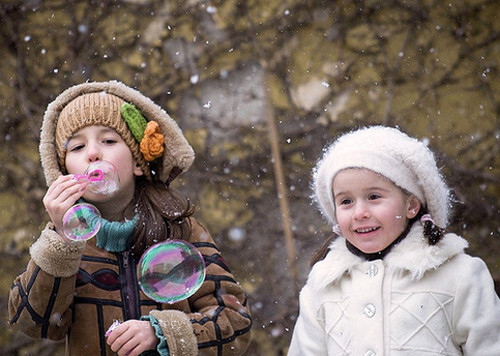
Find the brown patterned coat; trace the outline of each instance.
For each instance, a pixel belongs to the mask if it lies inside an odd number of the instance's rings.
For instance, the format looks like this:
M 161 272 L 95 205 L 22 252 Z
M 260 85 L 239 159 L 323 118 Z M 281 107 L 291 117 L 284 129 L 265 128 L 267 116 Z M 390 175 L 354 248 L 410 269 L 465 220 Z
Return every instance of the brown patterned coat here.
M 10 325 L 17 328 L 32 337 L 59 340 L 66 338 L 66 351 L 67 355 L 104 356 L 114 354 L 106 343 L 104 333 L 115 319 L 122 320 L 134 319 L 150 314 L 157 319 L 167 343 L 170 355 L 238 355 L 244 352 L 250 340 L 251 318 L 246 294 L 233 277 L 209 233 L 191 217 L 192 231 L 189 241 L 201 251 L 206 263 L 206 278 L 201 288 L 187 300 L 172 304 L 162 304 L 148 298 L 137 285 L 135 267 L 138 259 L 127 251 L 120 253 L 110 253 L 96 246 L 95 238 L 83 243 L 65 244 L 49 224 L 31 248 L 31 258 L 25 271 L 16 278 L 10 291 L 9 302 Z

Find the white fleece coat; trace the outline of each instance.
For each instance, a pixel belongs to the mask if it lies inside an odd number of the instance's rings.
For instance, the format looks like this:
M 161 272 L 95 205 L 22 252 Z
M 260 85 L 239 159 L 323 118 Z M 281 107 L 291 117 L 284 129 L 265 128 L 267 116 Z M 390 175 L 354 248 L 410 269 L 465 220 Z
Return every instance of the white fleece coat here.
M 431 246 L 424 240 L 422 226 L 415 224 L 407 237 L 394 247 L 384 260 L 366 261 L 347 250 L 343 236 L 334 240 L 325 259 L 315 264 L 300 295 L 300 312 L 294 331 L 288 356 L 350 355 L 355 356 L 395 355 L 402 356 L 457 355 L 500 356 L 500 301 L 495 291 L 492 278 L 484 262 L 463 253 L 468 243 L 456 234 L 447 234 L 436 246 Z

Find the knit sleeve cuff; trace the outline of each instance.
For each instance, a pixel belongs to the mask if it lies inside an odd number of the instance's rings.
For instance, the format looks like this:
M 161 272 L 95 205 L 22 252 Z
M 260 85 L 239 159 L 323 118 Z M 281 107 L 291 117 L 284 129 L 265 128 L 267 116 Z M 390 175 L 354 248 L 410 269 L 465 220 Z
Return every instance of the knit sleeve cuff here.
M 157 351 L 160 356 L 170 356 L 168 346 L 164 336 L 160 325 L 158 321 L 155 317 L 151 315 L 146 315 L 148 316 L 142 316 L 140 319 L 145 321 L 149 321 L 155 332 L 155 334 L 159 341 L 159 343 L 157 346 Z M 145 353 L 142 353 L 141 356 L 146 356 Z
M 196 337 L 190 319 L 184 312 L 176 310 L 151 310 L 150 315 L 157 319 L 167 344 L 170 356 L 194 356 L 198 355 L 198 346 Z
M 36 264 L 45 272 L 56 277 L 68 277 L 77 273 L 80 263 L 83 250 L 85 246 L 85 242 L 79 242 L 69 243 L 65 242 L 53 228 L 50 222 L 43 231 L 37 241 L 31 246 L 30 251 L 31 257 Z

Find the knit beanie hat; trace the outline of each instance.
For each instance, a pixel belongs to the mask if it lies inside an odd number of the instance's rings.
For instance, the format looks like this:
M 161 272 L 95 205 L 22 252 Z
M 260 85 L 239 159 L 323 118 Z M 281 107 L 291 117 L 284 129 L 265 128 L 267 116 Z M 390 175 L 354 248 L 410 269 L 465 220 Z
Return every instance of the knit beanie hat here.
M 66 145 L 73 134 L 84 127 L 92 125 L 99 125 L 111 128 L 119 134 L 130 149 L 134 158 L 142 169 L 147 179 L 157 179 L 169 183 L 179 174 L 189 168 L 194 159 L 194 153 L 177 124 L 166 112 L 138 91 L 116 81 L 85 83 L 68 88 L 57 97 L 48 107 L 43 119 L 40 143 L 40 154 L 47 185 L 52 184 L 60 174 L 66 174 L 65 163 Z
M 341 136 L 332 144 L 324 150 L 324 154 L 313 170 L 313 180 L 314 198 L 318 204 L 323 215 L 333 224 L 337 224 L 335 214 L 335 207 L 332 186 L 334 178 L 339 171 L 349 168 L 365 168 L 382 175 L 404 190 L 416 196 L 438 227 L 445 228 L 448 222 L 449 206 L 450 202 L 449 191 L 437 167 L 435 157 L 429 148 L 422 142 L 409 136 L 395 128 L 380 126 L 374 126 L 350 132 Z

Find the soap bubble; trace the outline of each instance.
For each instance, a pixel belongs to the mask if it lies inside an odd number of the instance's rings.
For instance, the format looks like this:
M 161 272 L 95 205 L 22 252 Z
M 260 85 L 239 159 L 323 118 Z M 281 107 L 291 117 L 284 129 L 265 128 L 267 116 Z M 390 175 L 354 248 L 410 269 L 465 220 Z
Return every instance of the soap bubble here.
M 63 219 L 63 227 L 62 227 L 64 235 L 69 239 L 75 241 L 84 241 L 89 239 L 96 235 L 100 228 L 101 224 L 101 217 L 100 213 L 96 207 L 87 203 L 81 203 L 73 206 L 64 214 Z
M 186 299 L 195 293 L 201 286 L 204 280 L 206 272 L 204 260 L 201 254 L 197 248 L 186 241 L 170 239 L 156 244 L 147 249 L 140 259 L 137 271 L 139 284 L 144 293 L 151 298 L 162 303 L 174 303 Z
M 101 217 L 100 213 L 96 207 L 87 203 L 80 203 L 71 207 L 63 216 L 63 225 L 62 229 L 65 236 L 69 239 L 75 241 L 85 241 L 95 236 L 99 231 L 101 224 Z M 119 179 L 116 168 L 110 163 L 106 161 L 98 161 L 91 163 L 83 175 L 74 175 L 74 179 L 89 182 L 85 190 L 95 194 L 106 195 L 116 192 L 119 188 Z
M 115 166 L 106 161 L 98 161 L 91 163 L 83 175 L 75 175 L 75 179 L 89 181 L 89 184 L 85 190 L 95 194 L 107 195 L 118 191 L 119 187 L 119 178 Z

